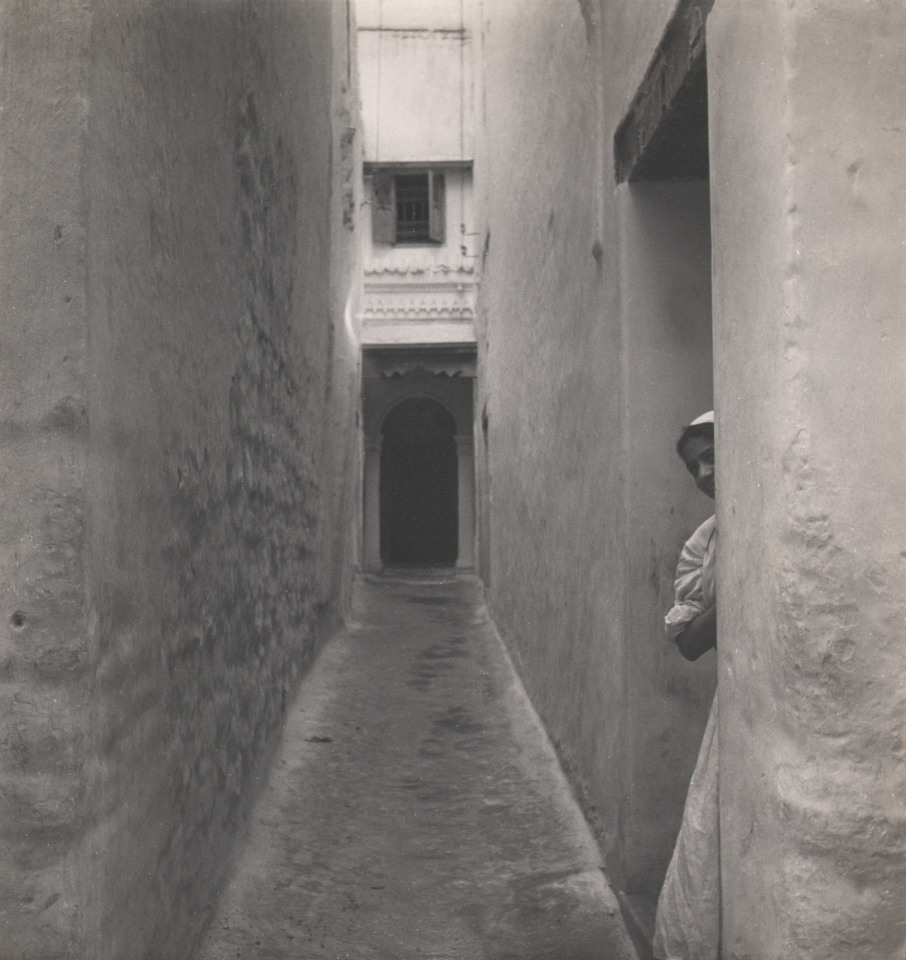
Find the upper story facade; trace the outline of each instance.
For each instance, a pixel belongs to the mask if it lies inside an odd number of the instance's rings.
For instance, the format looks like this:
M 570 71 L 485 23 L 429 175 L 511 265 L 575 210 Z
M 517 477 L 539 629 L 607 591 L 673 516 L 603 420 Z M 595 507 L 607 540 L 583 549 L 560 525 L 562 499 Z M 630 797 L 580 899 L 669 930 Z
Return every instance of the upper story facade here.
M 430 5 L 411 0 L 357 0 L 356 13 L 363 128 L 365 190 L 364 194 L 362 334 L 364 347 L 423 345 L 469 345 L 475 342 L 475 307 L 477 287 L 477 252 L 472 168 L 475 88 L 474 0 L 438 0 Z

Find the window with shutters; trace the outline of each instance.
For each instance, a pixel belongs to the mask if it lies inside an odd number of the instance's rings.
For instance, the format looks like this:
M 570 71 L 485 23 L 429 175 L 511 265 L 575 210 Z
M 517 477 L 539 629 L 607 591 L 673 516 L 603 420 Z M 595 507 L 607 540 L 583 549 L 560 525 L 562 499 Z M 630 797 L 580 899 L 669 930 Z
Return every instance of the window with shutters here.
M 372 181 L 373 197 L 373 238 L 375 243 L 392 244 L 435 244 L 444 242 L 445 198 L 445 182 L 443 173 L 433 170 L 420 171 L 379 171 L 374 173 Z

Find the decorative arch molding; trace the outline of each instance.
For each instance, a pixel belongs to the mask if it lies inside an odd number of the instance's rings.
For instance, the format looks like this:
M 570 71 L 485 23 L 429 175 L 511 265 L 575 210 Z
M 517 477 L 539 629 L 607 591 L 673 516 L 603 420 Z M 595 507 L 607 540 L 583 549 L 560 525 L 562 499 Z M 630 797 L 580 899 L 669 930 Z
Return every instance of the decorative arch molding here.
M 474 527 L 475 509 L 474 449 L 473 430 L 474 352 L 455 348 L 446 350 L 368 351 L 363 359 L 363 393 L 362 426 L 364 446 L 362 559 L 365 569 L 375 571 L 382 569 L 380 508 L 381 498 L 380 464 L 384 425 L 389 415 L 402 404 L 413 399 L 426 399 L 438 404 L 451 417 L 455 427 L 458 496 L 457 567 L 470 568 L 474 567 L 475 535 Z
M 412 388 L 402 393 L 397 397 L 392 399 L 388 398 L 381 406 L 377 432 L 377 436 L 383 436 L 386 420 L 395 410 L 408 401 L 420 399 L 428 399 L 438 404 L 452 419 L 455 425 L 455 432 L 458 437 L 471 431 L 471 423 L 464 423 L 461 411 L 457 411 L 440 392 L 430 389 Z
M 366 355 L 362 370 L 366 380 L 371 378 L 396 379 L 437 376 L 474 378 L 476 366 L 474 349 L 470 351 L 417 349 L 415 350 L 381 351 L 380 360 Z
M 406 399 L 418 397 L 427 397 L 441 404 L 454 418 L 459 436 L 472 436 L 475 352 L 459 349 L 435 350 L 394 350 L 369 352 L 363 360 L 363 423 L 366 440 L 379 441 L 383 420 L 392 408 Z
M 435 365 L 429 366 L 418 365 L 412 368 L 402 364 L 397 368 L 384 370 L 381 375 L 384 379 L 400 378 L 410 375 L 423 377 L 433 375 L 444 377 L 470 376 L 468 369 L 460 362 L 453 360 L 446 366 Z

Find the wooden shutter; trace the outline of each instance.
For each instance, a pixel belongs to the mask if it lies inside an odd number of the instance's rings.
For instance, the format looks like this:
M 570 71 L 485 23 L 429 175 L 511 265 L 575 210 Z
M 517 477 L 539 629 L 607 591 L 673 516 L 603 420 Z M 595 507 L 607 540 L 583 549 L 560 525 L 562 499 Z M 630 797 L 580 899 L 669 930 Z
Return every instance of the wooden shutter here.
M 434 171 L 429 171 L 429 236 L 430 240 L 441 243 L 445 240 L 445 174 Z
M 372 229 L 374 243 L 391 244 L 396 243 L 396 210 L 394 180 L 393 176 L 388 172 L 380 171 L 373 174 L 372 181 L 373 204 L 372 209 Z

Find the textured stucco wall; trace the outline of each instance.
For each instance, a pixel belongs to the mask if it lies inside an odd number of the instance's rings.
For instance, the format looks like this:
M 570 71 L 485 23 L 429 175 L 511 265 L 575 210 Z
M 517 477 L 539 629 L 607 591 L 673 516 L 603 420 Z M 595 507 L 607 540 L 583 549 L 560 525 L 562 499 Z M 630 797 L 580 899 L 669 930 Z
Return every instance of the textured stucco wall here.
M 87 130 L 87 110 L 84 71 L 91 19 L 86 5 L 24 2 L 0 6 L 0 70 L 3 108 L 0 117 L 0 275 L 4 308 L 0 331 L 0 479 L 5 498 L 0 541 L 0 839 L 4 851 L 0 868 L 0 953 L 9 957 L 65 957 L 81 934 L 78 881 L 70 854 L 85 830 L 86 753 L 89 739 L 88 686 L 91 658 L 85 632 L 86 416 L 87 326 L 85 264 L 87 203 L 82 186 Z
M 12 89 L 3 140 L 4 278 L 12 308 L 3 322 L 3 361 L 17 376 L 3 379 L 5 444 L 0 469 L 20 507 L 8 511 L 4 532 L 4 605 L 11 622 L 4 710 L 21 716 L 21 736 L 3 758 L 6 801 L 14 807 L 21 854 L 4 877 L 4 941 L 16 955 L 111 958 L 190 956 L 294 685 L 316 648 L 319 623 L 329 616 L 349 554 L 346 538 L 356 470 L 352 430 L 357 375 L 355 309 L 343 277 L 351 260 L 358 195 L 355 140 L 341 86 L 349 82 L 345 5 L 327 2 L 97 2 L 78 5 L 9 4 L 4 7 L 4 90 Z
M 527 688 L 591 816 L 611 842 L 619 803 L 622 715 L 607 705 L 621 702 L 624 612 L 620 576 L 623 560 L 620 340 L 618 323 L 602 320 L 602 304 L 617 272 L 602 260 L 598 231 L 601 196 L 596 142 L 596 46 L 576 1 L 528 0 L 484 5 L 483 51 L 483 141 L 476 157 L 476 197 L 485 218 L 479 318 L 479 432 L 487 437 L 486 470 L 478 482 L 486 497 L 483 552 L 494 615 Z
M 903 5 L 834 0 L 819 4 L 717 0 L 707 26 L 710 93 L 715 402 L 718 412 L 718 509 L 722 534 L 720 651 L 724 950 L 732 958 L 902 957 L 906 841 L 902 635 L 904 591 L 904 281 Z M 485 138 L 476 161 L 476 181 L 488 211 L 484 242 L 479 420 L 487 425 L 487 455 L 481 457 L 483 568 L 490 573 L 492 605 L 530 692 L 600 833 L 611 875 L 631 889 L 654 892 L 672 840 L 710 691 L 715 658 L 689 666 L 669 659 L 658 628 L 679 543 L 708 509 L 683 475 L 670 450 L 677 427 L 708 404 L 706 195 L 693 186 L 613 186 L 610 155 L 613 134 L 644 74 L 675 4 L 667 1 L 563 3 L 486 4 L 483 42 Z M 690 338 L 671 325 L 671 318 L 696 327 Z
M 721 635 L 730 638 L 720 653 L 725 952 L 730 958 L 900 958 L 906 944 L 906 782 L 903 632 L 906 592 L 904 500 L 906 496 L 906 335 L 903 328 L 906 141 L 904 135 L 906 12 L 902 4 L 833 0 L 820 4 L 752 4 L 739 0 L 718 0 L 708 24 L 712 116 L 716 387 L 720 409 Z
M 476 156 L 477 197 L 484 206 L 478 435 L 487 437 L 479 458 L 481 557 L 496 618 L 598 835 L 612 880 L 635 891 L 656 892 L 670 853 L 713 682 L 714 664 L 687 665 L 665 645 L 661 624 L 681 543 L 708 511 L 672 453 L 677 430 L 710 403 L 708 192 L 702 187 L 616 187 L 611 143 L 675 6 L 672 2 L 538 2 L 485 4 L 482 42 L 484 139 Z

